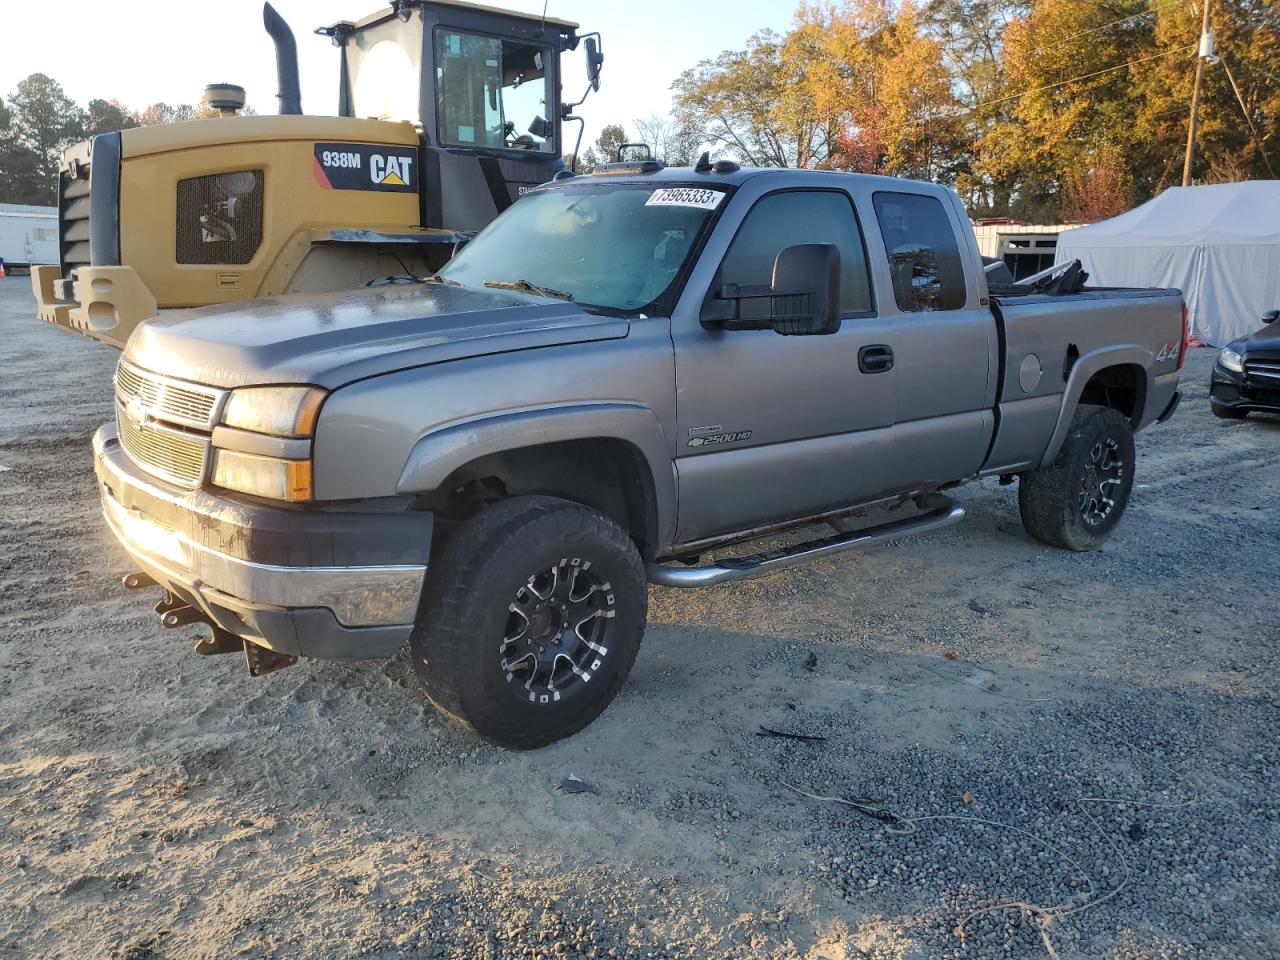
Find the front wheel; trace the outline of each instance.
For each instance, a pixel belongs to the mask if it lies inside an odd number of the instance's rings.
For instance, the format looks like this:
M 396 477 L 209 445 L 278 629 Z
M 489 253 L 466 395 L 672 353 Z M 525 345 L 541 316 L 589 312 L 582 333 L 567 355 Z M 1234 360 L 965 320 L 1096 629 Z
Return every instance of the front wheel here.
M 1089 551 L 1097 548 L 1108 538 L 1126 508 L 1134 482 L 1135 452 L 1132 428 L 1127 418 L 1114 408 L 1082 405 L 1075 413 L 1067 436 L 1054 462 L 1020 476 L 1019 511 L 1027 533 L 1047 544 L 1075 551 Z
M 579 731 L 603 711 L 620 689 L 636 658 L 647 618 L 647 584 L 642 560 L 629 536 L 612 520 L 589 507 L 550 497 L 517 497 L 488 506 L 464 523 L 433 562 L 417 623 L 410 640 L 415 667 L 432 703 L 451 720 L 502 746 L 523 750 L 543 746 Z

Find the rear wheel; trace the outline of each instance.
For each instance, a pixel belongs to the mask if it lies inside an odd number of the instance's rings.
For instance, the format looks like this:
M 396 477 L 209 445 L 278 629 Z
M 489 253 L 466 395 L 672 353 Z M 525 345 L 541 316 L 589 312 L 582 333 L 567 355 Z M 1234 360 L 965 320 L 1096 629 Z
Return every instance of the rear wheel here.
M 582 729 L 603 711 L 620 689 L 636 658 L 647 617 L 647 585 L 642 560 L 627 533 L 605 515 L 579 504 L 548 497 L 518 497 L 484 508 L 460 527 L 433 564 L 411 645 L 415 667 L 432 702 L 451 720 L 502 746 L 525 750 L 546 745 Z
M 1047 544 L 1075 551 L 1094 550 L 1108 538 L 1127 506 L 1134 479 L 1135 453 L 1132 429 L 1128 419 L 1114 408 L 1083 405 L 1076 411 L 1065 441 L 1053 463 L 1021 475 L 1019 490 L 1020 515 L 1027 533 Z

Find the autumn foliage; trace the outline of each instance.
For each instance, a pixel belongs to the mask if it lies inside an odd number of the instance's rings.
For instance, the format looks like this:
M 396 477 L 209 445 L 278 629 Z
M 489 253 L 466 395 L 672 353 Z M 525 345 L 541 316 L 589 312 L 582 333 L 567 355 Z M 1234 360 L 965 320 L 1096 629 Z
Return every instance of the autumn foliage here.
M 674 84 L 676 124 L 750 163 L 841 169 L 938 180 L 956 187 L 975 215 L 1010 215 L 1042 220 L 1092 220 L 1115 214 L 1180 181 L 1202 0 L 906 0 L 845 0 L 800 6 L 787 35 L 757 33 L 742 51 L 727 51 L 684 72 Z M 1220 62 L 1206 65 L 1198 159 L 1193 173 L 1198 182 L 1272 176 L 1280 157 L 1280 5 L 1273 0 L 1213 0 L 1213 22 Z

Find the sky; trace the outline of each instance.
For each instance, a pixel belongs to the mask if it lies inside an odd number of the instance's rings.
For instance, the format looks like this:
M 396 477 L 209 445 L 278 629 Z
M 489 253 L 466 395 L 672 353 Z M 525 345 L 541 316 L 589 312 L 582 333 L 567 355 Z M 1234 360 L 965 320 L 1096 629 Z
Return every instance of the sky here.
M 58 0 L 43 14 L 32 12 L 17 18 L 0 17 L 0 96 L 8 97 L 21 79 L 36 71 L 51 75 L 82 106 L 91 98 L 117 99 L 137 111 L 153 102 L 196 103 L 208 83 L 229 82 L 245 86 L 248 103 L 260 113 L 276 113 L 274 49 L 262 26 L 260 0 L 222 0 L 215 4 L 146 0 Z M 603 125 L 620 121 L 634 134 L 633 120 L 670 109 L 670 83 L 686 68 L 725 49 L 740 49 L 752 33 L 766 26 L 782 32 L 790 25 L 798 0 L 742 0 L 728 5 L 684 0 L 652 0 L 644 4 L 548 0 L 547 15 L 580 23 L 582 32 L 601 31 L 605 56 L 600 88 L 577 112 L 587 120 L 584 146 L 592 142 Z M 272 0 L 297 37 L 304 113 L 336 114 L 338 53 L 327 38 L 312 35 L 313 28 L 340 20 L 356 20 L 383 7 L 383 0 Z M 582 47 L 564 58 L 564 94 L 575 100 L 586 86 Z M 542 12 L 542 0 L 488 0 L 489 4 L 532 13 Z M 566 126 L 566 141 L 576 135 L 576 123 Z M 16 0 L 0 0 L 0 9 L 17 4 Z M 18 21 L 35 29 L 11 29 Z

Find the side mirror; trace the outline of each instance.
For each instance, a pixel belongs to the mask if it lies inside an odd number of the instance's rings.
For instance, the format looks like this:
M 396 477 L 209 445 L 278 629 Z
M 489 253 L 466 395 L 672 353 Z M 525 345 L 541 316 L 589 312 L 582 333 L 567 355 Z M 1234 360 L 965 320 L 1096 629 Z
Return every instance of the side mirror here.
M 841 262 L 839 252 L 833 243 L 793 245 L 782 250 L 775 259 L 771 284 L 764 286 L 725 285 L 704 305 L 701 320 L 704 327 L 728 330 L 755 330 L 770 329 L 782 335 L 831 335 L 840 329 Z
M 587 74 L 590 85 L 593 91 L 598 91 L 602 64 L 604 59 L 596 37 L 588 37 L 584 40 L 587 64 Z
M 1262 314 L 1261 321 L 1265 324 L 1271 324 L 1280 320 L 1280 310 L 1273 309 Z
M 540 115 L 537 115 L 531 122 L 528 128 L 528 133 L 539 139 L 547 139 L 552 136 L 554 129 L 551 123 Z

